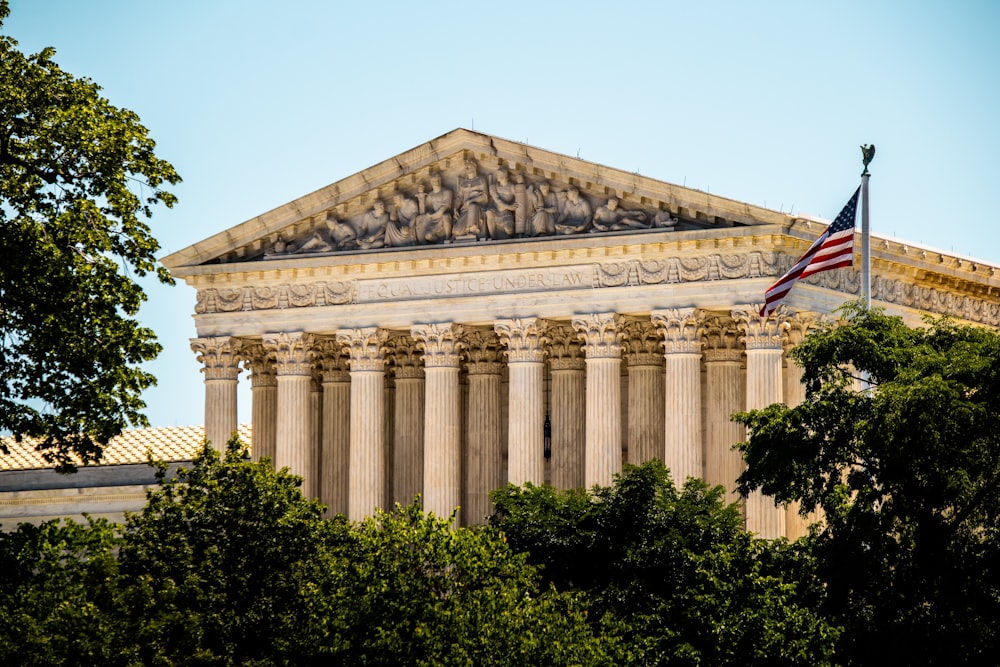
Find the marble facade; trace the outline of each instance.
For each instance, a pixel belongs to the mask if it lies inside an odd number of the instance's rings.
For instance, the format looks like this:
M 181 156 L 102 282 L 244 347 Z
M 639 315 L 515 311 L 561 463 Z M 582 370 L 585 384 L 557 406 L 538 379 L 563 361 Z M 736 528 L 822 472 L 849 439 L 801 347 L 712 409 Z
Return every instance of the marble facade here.
M 802 399 L 797 371 L 786 353 L 809 329 L 859 292 L 859 272 L 842 268 L 800 282 L 782 309 L 766 318 L 756 314 L 766 288 L 791 265 L 825 227 L 821 221 L 799 218 L 467 130 L 456 130 L 162 259 L 170 271 L 196 289 L 194 350 L 204 366 L 207 438 L 221 445 L 237 427 L 236 390 L 241 368 L 249 371 L 253 400 L 253 453 L 303 475 L 305 491 L 356 520 L 421 493 L 425 508 L 465 524 L 480 523 L 489 512 L 488 491 L 505 483 L 550 483 L 563 488 L 609 484 L 622 465 L 660 457 L 680 481 L 690 474 L 731 488 L 742 462 L 730 446 L 744 435 L 727 417 L 734 411 Z M 947 314 L 982 325 L 1000 326 L 1000 267 L 888 240 L 873 239 L 873 297 L 876 304 L 917 324 L 923 313 Z M 801 534 L 802 519 L 760 495 L 745 501 L 747 526 L 764 537 Z

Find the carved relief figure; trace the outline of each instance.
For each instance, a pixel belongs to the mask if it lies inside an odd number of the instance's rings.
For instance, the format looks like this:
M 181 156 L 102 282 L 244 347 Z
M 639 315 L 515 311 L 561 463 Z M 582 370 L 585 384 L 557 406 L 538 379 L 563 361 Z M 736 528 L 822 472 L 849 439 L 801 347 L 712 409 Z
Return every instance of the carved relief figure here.
M 489 191 L 493 201 L 486 213 L 487 228 L 491 239 L 507 239 L 513 237 L 515 230 L 515 216 L 514 212 L 518 207 L 514 185 L 511 181 L 509 171 L 502 167 L 496 174 L 495 178 L 491 177 Z
M 639 229 L 648 227 L 648 218 L 645 212 L 639 211 L 630 211 L 619 208 L 619 201 L 617 197 L 613 196 L 608 199 L 606 204 L 601 206 L 594 212 L 592 232 L 599 231 L 617 231 L 629 229 Z
M 558 201 L 555 194 L 551 192 L 550 184 L 546 181 L 542 181 L 536 188 L 532 187 L 529 194 L 533 210 L 533 214 L 528 221 L 525 232 L 530 237 L 553 234 L 555 229 L 555 221 L 559 212 Z
M 393 210 L 386 228 L 385 237 L 385 245 L 391 247 L 400 247 L 413 245 L 416 241 L 415 232 L 415 221 L 419 214 L 419 206 L 416 201 L 406 198 L 402 193 L 396 192 L 393 196 Z
M 660 210 L 655 216 L 653 220 L 653 226 L 657 228 L 673 228 L 677 226 L 679 221 L 677 217 L 672 217 L 669 210 Z
M 348 223 L 339 221 L 331 210 L 327 215 L 324 225 L 325 229 L 317 228 L 311 236 L 305 240 L 292 252 L 299 253 L 326 252 L 341 249 L 357 248 L 357 236 L 352 226 Z
M 453 214 L 452 214 L 454 195 L 451 190 L 443 187 L 440 174 L 435 174 L 430 177 L 431 193 L 425 193 L 421 183 L 417 195 L 420 212 L 415 222 L 416 242 L 421 243 L 436 243 L 444 241 L 450 238 L 452 234 Z
M 476 238 L 480 236 L 482 225 L 482 215 L 489 200 L 488 188 L 485 179 L 478 174 L 477 166 L 474 160 L 468 158 L 465 162 L 465 174 L 459 179 L 457 217 L 453 231 L 454 239 Z
M 559 234 L 572 234 L 586 231 L 591 222 L 592 210 L 590 203 L 584 198 L 580 196 L 579 190 L 575 186 L 571 186 L 566 192 L 559 216 L 555 224 L 555 231 Z
M 358 247 L 365 249 L 374 249 L 384 247 L 385 241 L 386 227 L 389 221 L 389 215 L 386 211 L 384 203 L 380 200 L 376 199 L 371 210 L 365 213 L 361 221 L 358 233 Z

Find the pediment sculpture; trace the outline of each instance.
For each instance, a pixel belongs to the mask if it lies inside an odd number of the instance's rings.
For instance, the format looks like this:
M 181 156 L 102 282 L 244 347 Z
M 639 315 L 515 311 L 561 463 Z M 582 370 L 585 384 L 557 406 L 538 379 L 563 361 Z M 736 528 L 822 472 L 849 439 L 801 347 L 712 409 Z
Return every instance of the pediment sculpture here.
M 487 173 L 482 172 L 474 159 L 464 159 L 460 171 L 451 175 L 432 171 L 426 181 L 419 179 L 410 190 L 395 189 L 386 200 L 376 195 L 361 212 L 343 216 L 332 210 L 313 222 L 312 229 L 294 238 L 278 234 L 263 253 L 265 258 L 439 244 L 502 241 L 511 239 L 655 229 L 670 230 L 677 228 L 679 221 L 669 210 L 626 208 L 617 194 L 603 197 L 582 192 L 576 185 L 555 186 L 546 179 L 531 179 L 504 166 Z

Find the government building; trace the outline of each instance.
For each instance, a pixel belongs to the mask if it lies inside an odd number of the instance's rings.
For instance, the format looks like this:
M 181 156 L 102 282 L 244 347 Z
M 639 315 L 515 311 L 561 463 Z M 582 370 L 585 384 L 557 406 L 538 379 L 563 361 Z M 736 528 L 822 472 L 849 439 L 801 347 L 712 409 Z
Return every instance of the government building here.
M 679 482 L 692 475 L 731 490 L 743 464 L 733 445 L 745 438 L 731 413 L 804 399 L 799 370 L 786 353 L 845 302 L 862 296 L 859 270 L 844 267 L 801 280 L 776 313 L 759 315 L 764 292 L 825 231 L 826 223 L 773 211 L 460 128 L 163 258 L 171 274 L 196 288 L 194 352 L 204 368 L 205 438 L 221 447 L 243 420 L 251 423 L 252 454 L 303 476 L 304 492 L 355 521 L 420 495 L 425 509 L 464 525 L 481 524 L 490 513 L 489 492 L 509 482 L 572 488 L 608 485 L 625 464 L 661 458 Z M 872 304 L 915 324 L 927 313 L 987 326 L 1000 326 L 1000 278 L 997 265 L 876 237 L 872 239 Z M 764 537 L 801 536 L 805 521 L 760 494 L 745 501 L 746 527 Z M 242 376 L 251 384 L 252 415 L 237 415 L 237 388 Z

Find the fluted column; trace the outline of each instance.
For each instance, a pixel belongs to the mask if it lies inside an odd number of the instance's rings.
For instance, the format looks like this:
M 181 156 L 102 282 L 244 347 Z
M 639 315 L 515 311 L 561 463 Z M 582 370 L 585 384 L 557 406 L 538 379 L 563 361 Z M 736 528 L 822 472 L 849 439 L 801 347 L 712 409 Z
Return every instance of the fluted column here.
M 237 390 L 239 370 L 239 359 L 236 347 L 236 339 L 226 336 L 191 339 L 191 346 L 199 361 L 203 364 L 202 371 L 205 375 L 205 437 L 216 450 L 223 451 L 228 440 L 238 428 L 237 407 Z
M 781 308 L 769 317 L 761 317 L 756 306 L 732 311 L 746 346 L 747 372 L 746 410 L 761 409 L 773 403 L 781 403 L 783 398 L 782 356 L 783 334 L 788 327 Z M 783 536 L 785 531 L 785 512 L 783 508 L 776 507 L 772 499 L 755 490 L 747 499 L 747 529 L 765 538 L 775 538 Z
M 467 434 L 467 447 L 465 459 L 465 488 L 464 513 L 467 525 L 481 525 L 492 512 L 489 493 L 503 485 L 501 426 L 500 421 L 500 398 L 501 364 L 499 360 L 499 342 L 495 333 L 490 331 L 471 331 L 465 338 L 468 385 Z
M 309 485 L 310 493 L 307 497 L 314 499 L 319 499 L 321 484 L 322 443 L 323 393 L 322 380 L 319 370 L 314 363 L 313 372 L 310 384 L 310 448 L 312 457 L 310 467 L 312 479 Z
M 268 458 L 273 464 L 275 453 L 276 422 L 277 410 L 277 382 L 274 364 L 265 348 L 260 343 L 243 341 L 240 348 L 240 354 L 244 361 L 245 368 L 251 372 L 252 411 L 251 455 L 253 462 Z
M 803 369 L 787 354 L 801 343 L 810 330 L 817 326 L 818 320 L 816 316 L 810 313 L 798 312 L 789 317 L 787 335 L 784 341 L 784 403 L 789 407 L 794 407 L 805 401 L 805 387 L 802 381 Z M 799 515 L 800 505 L 799 501 L 794 501 L 786 508 L 785 525 L 785 536 L 793 540 L 808 534 L 808 525 L 820 520 L 819 514 L 814 512 L 805 517 Z
M 409 335 L 393 337 L 389 339 L 388 351 L 394 374 L 395 384 L 393 450 L 393 502 L 408 505 L 423 492 L 425 384 L 421 354 L 414 339 Z
M 323 412 L 319 498 L 328 507 L 327 514 L 347 514 L 349 493 L 350 437 L 350 375 L 348 369 L 348 360 L 344 355 L 341 345 L 333 338 L 324 338 L 318 345 L 318 362 L 321 374 L 323 390 Z
M 411 332 L 423 354 L 425 385 L 423 493 L 424 509 L 440 517 L 449 517 L 461 504 L 461 443 L 459 373 L 462 328 L 458 325 L 450 323 L 413 325 Z M 462 511 L 455 515 L 455 525 L 461 525 Z
M 552 435 L 551 480 L 554 487 L 562 489 L 585 488 L 584 472 L 586 433 L 586 388 L 585 361 L 583 357 L 582 344 L 572 328 L 565 326 L 551 327 L 549 331 L 550 342 L 548 350 L 551 385 L 551 419 Z
M 663 372 L 664 360 L 662 343 L 664 338 L 656 326 L 647 321 L 629 321 L 625 327 L 625 354 L 628 376 L 628 413 L 627 434 L 628 460 L 630 464 L 637 465 L 663 456 L 665 444 L 665 406 Z
M 726 488 L 726 503 L 739 500 L 739 495 L 735 490 L 736 480 L 744 468 L 743 458 L 739 451 L 734 449 L 735 444 L 744 440 L 745 434 L 743 427 L 731 419 L 733 414 L 744 410 L 744 393 L 741 369 L 743 350 L 739 340 L 735 321 L 727 316 L 715 316 L 706 319 L 703 325 L 704 358 L 706 371 L 704 439 L 705 479 L 709 485 L 721 485 Z
M 309 333 L 288 333 L 266 334 L 263 338 L 263 345 L 274 356 L 277 379 L 277 409 L 275 455 L 275 468 L 280 469 L 286 467 L 293 473 L 303 478 L 302 492 L 307 497 L 315 497 L 316 471 L 312 469 L 314 458 L 312 436 L 312 412 L 310 398 L 312 378 L 313 338 Z
M 588 489 L 594 485 L 611 486 L 615 474 L 620 473 L 622 465 L 621 438 L 621 384 L 620 380 L 621 344 L 624 334 L 620 326 L 620 317 L 613 313 L 601 313 L 574 317 L 571 323 L 583 344 L 586 368 L 586 422 L 584 484 Z
M 704 474 L 702 446 L 701 375 L 701 343 L 699 318 L 694 308 L 683 308 L 652 312 L 651 318 L 660 330 L 663 337 L 665 365 L 665 441 L 664 460 L 671 473 L 675 484 L 680 487 L 688 477 L 703 478 Z
M 384 505 L 385 466 L 384 393 L 385 360 L 383 345 L 387 337 L 386 331 L 373 327 L 366 328 L 338 330 L 335 338 L 346 348 L 349 358 L 351 383 L 350 398 L 350 436 L 348 486 L 348 518 L 352 521 L 361 521 Z
M 506 349 L 509 382 L 508 419 L 508 482 L 519 485 L 528 482 L 538 485 L 544 484 L 544 400 L 543 395 L 544 345 L 547 339 L 544 333 L 544 323 L 537 318 L 519 318 L 495 321 L 494 328 Z

